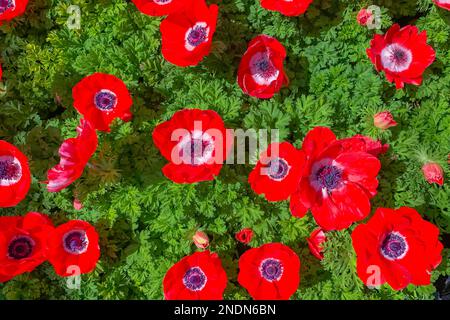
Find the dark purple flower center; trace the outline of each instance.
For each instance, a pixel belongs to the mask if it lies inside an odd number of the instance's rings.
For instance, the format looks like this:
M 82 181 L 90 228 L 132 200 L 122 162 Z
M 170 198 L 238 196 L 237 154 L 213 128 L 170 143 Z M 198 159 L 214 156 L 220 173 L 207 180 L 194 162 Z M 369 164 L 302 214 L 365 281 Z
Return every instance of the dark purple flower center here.
M 89 244 L 89 241 L 85 232 L 86 231 L 80 230 L 75 230 L 68 232 L 63 238 L 63 244 L 65 251 L 71 254 L 81 254 L 85 252 L 86 251 Z
M 154 0 L 155 3 L 161 5 L 167 4 L 173 1 L 171 0 Z
M 101 90 L 95 95 L 94 102 L 97 108 L 102 111 L 110 111 L 112 110 L 116 107 L 117 103 L 117 96 L 112 91 L 106 90 Z
M 15 1 L 13 0 L 0 0 L 0 14 L 4 13 L 6 11 L 11 8 L 15 7 Z
M 16 182 L 20 179 L 22 174 L 22 170 L 19 162 L 14 157 L 10 156 L 1 156 L 0 159 L 0 185 L 10 185 Z
M 342 170 L 335 166 L 331 165 L 324 165 L 317 171 L 316 175 L 316 179 L 318 184 L 320 188 L 324 188 L 328 190 L 329 191 L 331 191 L 338 187 L 341 181 L 342 177 Z
M 252 58 L 250 62 L 250 68 L 251 72 L 254 77 L 262 78 L 262 80 L 274 80 L 278 75 L 278 71 L 273 64 L 269 58 L 268 53 L 264 52 L 257 52 Z
M 406 62 L 407 58 L 405 51 L 404 51 L 400 49 L 397 49 L 393 51 L 393 57 L 396 63 L 399 64 L 404 64 Z
M 208 34 L 208 29 L 205 24 L 198 24 L 192 28 L 189 32 L 187 36 L 187 41 L 190 46 L 195 47 L 196 47 L 205 42 L 207 38 Z
M 28 257 L 32 254 L 35 243 L 30 237 L 26 236 L 18 236 L 11 241 L 8 246 L 8 256 L 13 259 L 18 260 L 20 260 Z
M 284 269 L 282 263 L 277 259 L 269 258 L 264 260 L 263 260 L 259 268 L 260 273 L 263 278 L 270 282 L 279 280 L 283 274 Z
M 204 164 L 206 162 L 211 158 L 214 147 L 214 142 L 203 135 L 199 136 L 198 137 L 199 133 L 195 133 L 190 136 L 188 141 L 182 144 L 180 149 L 179 154 L 185 164 L 198 165 Z
M 397 232 L 391 232 L 386 236 L 382 242 L 380 250 L 382 255 L 389 260 L 397 260 L 403 258 L 406 254 L 408 250 L 408 245 L 404 236 Z
M 277 158 L 271 160 L 268 165 L 268 173 L 269 177 L 273 180 L 279 181 L 284 179 L 287 175 L 289 171 L 289 166 L 286 160 L 285 160 L 281 158 Z
M 185 274 L 183 278 L 183 283 L 187 289 L 191 290 L 192 291 L 198 291 L 202 290 L 205 286 L 207 281 L 207 278 L 205 274 L 200 267 L 191 267 Z

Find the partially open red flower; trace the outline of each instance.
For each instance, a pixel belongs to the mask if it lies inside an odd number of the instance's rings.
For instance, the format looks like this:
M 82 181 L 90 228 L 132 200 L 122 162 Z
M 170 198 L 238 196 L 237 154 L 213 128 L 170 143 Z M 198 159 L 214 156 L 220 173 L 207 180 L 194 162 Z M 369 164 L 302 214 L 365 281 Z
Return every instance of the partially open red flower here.
M 12 19 L 23 14 L 25 12 L 28 2 L 28 0 L 0 0 L 0 25 L 1 25 L 3 21 L 7 21 Z
M 308 8 L 313 1 L 314 0 L 261 0 L 261 6 L 266 9 L 273 11 L 277 11 L 284 15 L 289 16 L 297 16 L 305 13 Z
M 324 257 L 323 252 L 323 244 L 326 240 L 327 238 L 324 232 L 321 228 L 317 228 L 312 232 L 310 236 L 307 240 L 309 248 L 312 254 L 320 260 L 323 260 Z
M 251 240 L 253 236 L 253 230 L 250 228 L 245 228 L 235 234 L 235 236 L 236 240 L 244 244 L 248 244 Z
M 424 164 L 422 168 L 422 171 L 424 176 L 428 183 L 432 184 L 435 183 L 441 186 L 444 184 L 444 173 L 442 168 L 438 163 L 432 162 L 427 162 L 429 163 Z
M 395 121 L 391 112 L 387 111 L 383 111 L 378 113 L 374 115 L 374 126 L 383 130 L 387 129 L 391 127 L 397 126 L 397 122 Z
M 163 280 L 163 285 L 164 295 L 166 300 L 222 300 L 224 291 L 227 285 L 227 276 L 222 266 L 221 261 L 217 254 L 208 251 L 198 252 L 185 257 L 171 267 L 167 272 Z
M 438 6 L 445 9 L 450 11 L 450 0 L 433 0 L 434 3 Z
M 300 282 L 300 261 L 296 253 L 287 246 L 280 243 L 269 243 L 257 248 L 253 248 L 246 251 L 239 259 L 239 268 L 238 281 L 249 293 L 254 300 L 288 300 L 296 291 Z
M 163 20 L 160 26 L 160 30 L 162 35 L 162 53 L 165 59 L 171 63 L 181 67 L 194 66 L 198 64 L 202 59 L 210 53 L 214 32 L 215 34 L 218 12 L 218 5 L 212 5 L 208 7 L 204 0 L 192 0 L 191 4 L 181 11 L 172 14 Z
M 202 249 L 206 249 L 209 245 L 209 238 L 207 234 L 202 231 L 198 230 L 193 236 L 193 241 L 197 248 Z
M 316 223 L 326 231 L 333 230 L 340 230 L 348 227 L 354 222 L 364 219 L 370 212 L 370 200 L 377 192 L 378 183 L 377 176 L 381 166 L 379 160 L 367 151 L 367 146 L 365 140 L 360 138 L 352 138 L 337 140 L 335 135 L 329 128 L 321 127 L 316 127 L 307 134 L 303 142 L 302 149 L 306 155 L 307 162 L 297 190 L 291 197 L 291 211 L 294 216 L 303 217 L 310 208 Z
M 78 220 L 72 220 L 59 226 L 49 234 L 47 243 L 48 251 L 48 260 L 53 266 L 57 274 L 64 277 L 71 276 L 78 271 L 78 275 L 88 273 L 94 270 L 100 255 L 100 250 L 98 242 L 98 235 L 94 227 L 90 224 L 84 221 Z
M 49 192 L 57 192 L 67 187 L 81 176 L 89 160 L 95 152 L 97 148 L 98 142 L 96 131 L 88 121 L 81 119 L 80 124 L 77 128 L 78 136 L 75 138 L 71 138 L 64 141 L 59 149 L 60 163 L 48 171 L 47 175 L 48 179 L 47 184 L 47 188 Z
M 419 85 L 422 83 L 424 71 L 435 61 L 435 52 L 432 47 L 427 44 L 427 31 L 419 32 L 417 27 L 408 25 L 402 28 L 397 24 L 394 24 L 385 35 L 376 34 L 370 44 L 370 48 L 367 49 L 367 54 L 374 65 L 377 71 L 384 71 L 386 77 L 389 82 L 396 84 L 396 88 L 400 89 L 404 87 L 404 83 Z
M 175 12 L 183 8 L 185 4 L 190 2 L 187 0 L 131 0 L 137 6 L 138 10 L 145 14 L 152 16 L 162 16 L 170 14 Z
M 46 260 L 46 240 L 48 235 L 53 229 L 53 225 L 48 217 L 39 213 L 31 212 L 24 216 L 4 217 L 0 217 L 0 282 L 5 282 L 16 276 L 26 272 L 30 272 L 39 265 Z
M 288 79 L 284 71 L 283 63 L 286 57 L 286 51 L 282 44 L 275 38 L 265 35 L 259 35 L 252 40 L 249 44 L 247 50 L 244 54 L 240 63 L 238 71 L 238 83 L 241 88 L 246 94 L 259 98 L 271 98 L 275 93 L 279 92 L 282 86 L 288 84 Z
M 0 139 L 0 207 L 10 207 L 15 206 L 25 198 L 29 190 L 31 183 L 31 177 L 27 157 L 17 148 L 13 145 Z
M 268 149 L 261 153 L 260 158 L 255 167 L 250 174 L 248 180 L 253 190 L 258 194 L 263 194 L 268 201 L 279 201 L 288 199 L 291 194 L 295 192 L 305 164 L 305 156 L 303 152 L 297 149 L 288 142 L 274 143 L 269 145 Z
M 352 233 L 353 246 L 357 256 L 357 272 L 360 279 L 368 286 L 377 287 L 387 282 L 394 290 L 401 290 L 409 284 L 420 285 L 426 285 L 430 284 L 431 271 L 439 265 L 442 259 L 441 253 L 444 246 L 438 241 L 439 230 L 436 226 L 424 220 L 416 210 L 406 207 L 395 210 L 391 209 L 379 208 L 367 223 L 358 225 Z
M 218 175 L 229 152 L 233 141 L 232 137 L 225 128 L 224 123 L 220 116 L 214 111 L 210 110 L 188 109 L 184 109 L 175 113 L 171 119 L 158 125 L 154 130 L 152 135 L 154 143 L 161 153 L 170 163 L 163 167 L 162 171 L 167 178 L 177 183 L 191 183 L 203 181 L 212 180 Z
M 371 22 L 372 22 L 373 18 L 373 13 L 369 10 L 365 8 L 363 8 L 358 12 L 357 19 L 358 24 L 365 26 Z
M 93 127 L 98 130 L 110 132 L 110 125 L 114 119 L 119 118 L 125 121 L 131 119 L 131 115 L 130 108 L 132 104 L 132 99 L 126 86 L 123 81 L 112 75 L 101 73 L 95 73 L 84 78 L 73 87 L 72 93 L 74 101 L 74 106 L 79 113 L 83 115 L 85 119 L 92 123 Z

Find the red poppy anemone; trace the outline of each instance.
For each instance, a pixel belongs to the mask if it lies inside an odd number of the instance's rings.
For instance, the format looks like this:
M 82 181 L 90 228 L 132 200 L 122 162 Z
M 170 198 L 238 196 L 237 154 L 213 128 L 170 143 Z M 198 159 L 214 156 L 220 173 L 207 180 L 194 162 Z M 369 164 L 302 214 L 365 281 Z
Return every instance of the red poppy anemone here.
M 267 10 L 276 11 L 286 16 L 298 16 L 305 13 L 308 8 L 313 1 L 314 0 L 261 0 L 261 6 Z
M 197 252 L 189 256 L 185 257 L 171 267 L 167 272 L 163 280 L 163 285 L 164 295 L 166 300 L 222 300 L 224 291 L 227 285 L 227 276 L 222 266 L 221 261 L 216 253 L 211 253 L 207 250 L 202 252 Z
M 376 34 L 370 44 L 370 48 L 367 49 L 367 54 L 378 72 L 384 71 L 386 77 L 389 82 L 395 83 L 397 89 L 403 88 L 405 83 L 420 85 L 423 79 L 423 72 L 435 61 L 435 52 L 432 47 L 427 44 L 427 31 L 419 32 L 417 27 L 408 25 L 402 28 L 397 24 L 394 24 L 385 35 Z
M 170 163 L 163 167 L 162 171 L 167 178 L 177 183 L 191 183 L 203 181 L 212 180 L 218 175 L 221 169 L 233 142 L 233 138 L 225 128 L 224 123 L 220 116 L 215 111 L 209 110 L 189 109 L 185 109 L 175 113 L 171 119 L 158 125 L 154 130 L 152 136 L 155 144 L 162 154 Z
M 310 209 L 318 225 L 326 231 L 333 230 L 340 230 L 348 227 L 354 222 L 366 218 L 370 212 L 370 200 L 377 192 L 378 183 L 377 176 L 381 166 L 379 160 L 373 155 L 369 153 L 365 139 L 359 138 L 352 138 L 337 140 L 335 135 L 329 128 L 317 127 L 307 134 L 302 145 L 302 149 L 306 156 L 306 164 L 296 192 L 290 198 L 290 206 L 293 216 L 303 217 Z
M 438 6 L 445 9 L 450 11 L 450 0 L 433 0 L 434 3 Z
M 409 284 L 420 285 L 430 285 L 431 271 L 439 265 L 442 259 L 441 253 L 444 246 L 438 241 L 439 229 L 434 225 L 424 220 L 416 210 L 406 207 L 395 210 L 391 209 L 379 208 L 367 223 L 358 225 L 352 233 L 353 246 L 357 256 L 357 272 L 360 279 L 368 286 L 377 287 L 387 282 L 394 290 L 401 290 Z
M 114 119 L 118 118 L 128 122 L 131 118 L 130 108 L 132 104 L 132 99 L 126 86 L 123 81 L 112 75 L 101 73 L 95 73 L 84 78 L 73 87 L 72 93 L 74 101 L 74 106 L 77 111 L 84 116 L 85 119 L 92 123 L 95 129 L 108 132 L 110 131 L 110 125 Z
M 194 66 L 198 64 L 202 59 L 210 53 L 214 32 L 215 34 L 218 12 L 218 5 L 212 5 L 208 7 L 204 0 L 192 0 L 192 3 L 183 10 L 172 14 L 163 20 L 160 26 L 160 30 L 162 35 L 162 53 L 165 59 L 171 63 L 181 67 Z
M 26 272 L 30 272 L 46 260 L 45 249 L 47 235 L 53 230 L 53 226 L 50 220 L 47 216 L 34 212 L 30 212 L 24 216 L 6 217 L 0 217 L 0 282 L 5 282 L 16 276 Z
M 78 179 L 82 174 L 89 160 L 97 149 L 98 141 L 96 132 L 88 120 L 81 119 L 80 124 L 77 128 L 78 136 L 75 138 L 71 138 L 64 141 L 59 149 L 60 163 L 48 171 L 47 175 L 48 179 L 47 184 L 47 188 L 49 192 L 57 192 L 65 188 Z
M 131 0 L 136 6 L 139 11 L 145 14 L 152 16 L 162 16 L 170 14 L 175 12 L 183 8 L 188 0 Z
M 300 261 L 296 253 L 287 246 L 280 243 L 269 243 L 257 248 L 253 248 L 246 251 L 239 259 L 239 268 L 238 281 L 249 293 L 254 300 L 288 300 L 296 291 L 300 282 Z
M 282 86 L 288 84 L 288 79 L 284 71 L 283 63 L 286 57 L 286 51 L 282 44 L 275 38 L 265 35 L 259 35 L 250 42 L 247 49 L 242 58 L 238 71 L 238 83 L 244 93 L 257 98 L 272 98 L 275 93 L 279 92 Z
M 323 260 L 324 256 L 323 251 L 324 251 L 323 247 L 323 243 L 327 240 L 327 238 L 324 232 L 321 228 L 317 228 L 312 232 L 310 236 L 307 240 L 309 248 L 311 252 L 314 256 L 320 260 Z
M 254 233 L 252 229 L 250 228 L 245 228 L 235 234 L 235 236 L 236 240 L 244 244 L 248 244 L 251 240 L 253 237 Z
M 21 15 L 25 12 L 28 2 L 28 0 L 0 0 L 0 25 L 1 25 L 3 21 L 8 21 L 16 17 Z
M 248 180 L 255 193 L 259 194 L 263 194 L 268 201 L 279 201 L 288 199 L 291 194 L 295 192 L 305 164 L 305 156 L 303 152 L 297 149 L 287 142 L 281 143 L 272 143 L 267 150 L 261 153 L 259 161 L 249 176 Z
M 83 274 L 88 273 L 94 270 L 100 255 L 100 250 L 98 242 L 99 237 L 94 227 L 85 221 L 77 220 L 72 220 L 57 227 L 49 234 L 47 243 L 48 249 L 48 260 L 53 266 L 57 274 L 64 277 L 74 275 L 74 273 Z
M 15 206 L 25 198 L 29 190 L 31 183 L 31 174 L 29 168 L 27 157 L 17 148 L 13 145 L 0 139 L 0 207 L 11 207 Z

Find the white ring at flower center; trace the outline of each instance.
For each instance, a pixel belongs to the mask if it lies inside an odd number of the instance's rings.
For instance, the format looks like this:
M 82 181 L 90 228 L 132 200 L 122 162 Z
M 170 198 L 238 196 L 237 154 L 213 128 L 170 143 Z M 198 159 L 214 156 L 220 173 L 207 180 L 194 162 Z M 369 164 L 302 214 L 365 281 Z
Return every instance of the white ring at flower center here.
M 408 69 L 412 63 L 413 57 L 411 50 L 397 43 L 392 43 L 384 48 L 381 53 L 381 61 L 384 68 L 392 72 L 402 72 Z M 404 56 L 404 61 L 398 62 L 395 56 L 395 52 L 401 52 Z

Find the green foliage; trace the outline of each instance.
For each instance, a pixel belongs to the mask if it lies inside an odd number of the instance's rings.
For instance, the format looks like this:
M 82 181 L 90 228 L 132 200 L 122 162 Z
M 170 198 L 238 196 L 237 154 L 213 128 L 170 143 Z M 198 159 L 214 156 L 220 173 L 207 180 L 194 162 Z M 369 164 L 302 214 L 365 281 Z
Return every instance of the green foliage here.
M 0 27 L 0 48 L 4 79 L 0 87 L 0 138 L 14 143 L 30 158 L 33 181 L 28 197 L 15 208 L 0 209 L 0 215 L 22 215 L 29 211 L 39 211 L 48 214 L 57 225 L 71 219 L 83 219 L 94 224 L 99 232 L 102 255 L 96 271 L 82 277 L 81 290 L 67 289 L 66 280 L 58 277 L 47 263 L 0 286 L 0 299 L 161 299 L 163 276 L 173 263 L 196 250 L 190 238 L 197 229 L 205 231 L 211 239 L 211 249 L 220 255 L 229 277 L 225 299 L 249 299 L 248 293 L 237 283 L 238 260 L 244 249 L 234 240 L 234 233 L 245 227 L 252 227 L 256 234 L 249 246 L 255 247 L 264 243 L 280 241 L 292 247 L 299 255 L 302 263 L 300 287 L 294 297 L 298 299 L 432 299 L 435 291 L 433 286 L 413 287 L 395 293 L 388 285 L 372 290 L 365 288 L 355 273 L 355 256 L 351 243 L 350 230 L 329 233 L 324 260 L 320 262 L 309 253 L 306 239 L 316 226 L 310 215 L 300 220 L 290 216 L 288 202 L 270 203 L 253 193 L 246 180 L 253 165 L 225 165 L 216 181 L 178 186 L 165 178 L 160 171 L 165 162 L 152 143 L 151 133 L 156 124 L 168 119 L 176 110 L 193 107 L 217 110 L 229 128 L 280 128 L 281 138 L 299 146 L 307 131 L 317 125 L 330 126 L 340 138 L 359 133 L 382 139 L 391 149 L 382 158 L 379 193 L 373 200 L 373 207 L 413 206 L 427 219 L 438 225 L 443 233 L 450 233 L 450 188 L 448 183 L 441 187 L 426 184 L 421 174 L 422 160 L 427 159 L 441 163 L 449 180 L 450 171 L 446 162 L 450 146 L 450 27 L 442 12 L 428 0 L 410 1 L 372 1 L 382 7 L 382 32 L 395 21 L 414 24 L 428 32 L 429 42 L 437 51 L 437 61 L 427 70 L 422 87 L 407 86 L 405 90 L 397 91 L 381 74 L 377 74 L 364 52 L 375 32 L 357 25 L 356 16 L 361 6 L 372 4 L 367 1 L 335 0 L 315 1 L 305 16 L 290 18 L 261 9 L 258 0 L 236 0 L 208 1 L 220 4 L 220 15 L 212 53 L 197 67 L 179 68 L 164 61 L 160 52 L 159 19 L 142 15 L 131 2 L 123 0 L 30 0 L 26 14 Z M 79 116 L 72 106 L 71 88 L 83 77 L 94 72 L 104 72 L 114 74 L 124 80 L 133 95 L 133 121 L 125 124 L 117 120 L 110 134 L 99 133 L 99 149 L 81 179 L 59 194 L 49 194 L 45 188 L 46 171 L 58 162 L 58 148 L 63 139 L 74 136 Z M 261 32 L 274 36 L 285 45 L 288 55 L 286 67 L 291 84 L 271 100 L 262 101 L 244 95 L 236 83 L 237 66 L 249 40 Z M 400 125 L 385 132 L 373 127 L 372 114 L 382 110 L 390 110 Z M 66 8 L 72 4 L 80 6 L 82 14 L 81 30 L 68 30 Z M 450 275 L 449 254 L 446 250 L 441 267 L 432 276 Z M 71 205 L 75 196 L 85 204 L 81 211 L 75 211 Z

